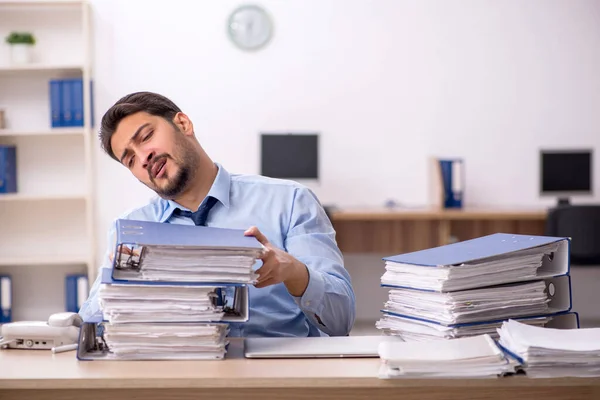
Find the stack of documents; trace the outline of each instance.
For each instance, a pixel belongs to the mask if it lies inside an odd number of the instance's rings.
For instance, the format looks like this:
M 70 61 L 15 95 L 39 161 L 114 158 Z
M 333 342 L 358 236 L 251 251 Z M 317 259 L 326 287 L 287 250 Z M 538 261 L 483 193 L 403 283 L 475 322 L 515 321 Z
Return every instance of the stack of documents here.
M 503 324 L 499 331 L 499 344 L 510 354 L 514 355 L 521 363 L 527 375 L 534 378 L 567 377 L 593 377 L 600 376 L 600 328 L 574 329 L 554 329 L 529 326 L 513 320 L 509 320 Z
M 158 360 L 163 359 L 222 359 L 226 351 L 226 344 L 227 324 L 170 324 L 105 324 L 103 337 L 112 354 L 113 359 L 133 360 L 142 359 Z
M 503 321 L 497 321 L 486 323 L 482 323 L 450 326 L 441 324 L 414 319 L 405 318 L 389 314 L 384 314 L 380 320 L 376 322 L 376 327 L 381 330 L 385 335 L 398 336 L 407 341 L 427 341 L 439 339 L 451 339 L 486 334 L 490 335 L 494 339 L 498 339 L 497 329 L 502 325 Z M 564 317 L 558 316 L 556 317 L 542 317 L 521 319 L 523 323 L 536 326 L 545 326 L 555 318 Z M 572 321 L 566 321 L 572 324 Z
M 157 322 L 183 322 L 206 321 L 220 321 L 224 314 L 224 308 L 219 299 L 220 288 L 204 286 L 176 285 L 151 285 L 102 284 L 98 292 L 99 303 L 105 318 L 110 323 L 123 323 L 140 322 L 144 323 Z
M 554 276 L 554 272 L 560 272 L 560 268 L 568 263 L 564 256 L 568 249 L 566 239 L 524 235 L 494 234 L 466 241 L 392 257 L 385 259 L 386 270 L 381 279 L 382 284 L 386 285 L 445 292 L 496 285 L 514 282 L 529 281 L 543 277 Z M 544 260 L 549 261 L 548 256 L 560 251 L 564 264 L 559 260 L 556 267 L 548 266 L 544 268 Z
M 114 264 L 114 278 L 118 280 L 197 282 L 219 282 L 256 283 L 257 277 L 252 268 L 264 248 L 255 238 L 244 236 L 242 230 L 171 224 L 142 221 L 118 220 L 116 228 L 117 236 Z
M 427 292 L 398 288 L 389 291 L 389 300 L 385 304 L 385 309 L 405 316 L 425 319 L 443 324 L 453 324 L 475 322 L 485 319 L 499 319 L 527 315 L 538 315 L 545 314 L 548 310 L 548 304 L 550 300 L 546 292 L 546 286 L 543 281 L 536 281 L 519 284 L 513 284 L 497 287 L 450 292 Z
M 398 378 L 494 378 L 509 373 L 515 372 L 516 362 L 502 352 L 489 335 L 480 335 L 472 337 L 427 343 L 415 343 L 384 341 L 380 344 L 379 351 L 381 362 L 379 377 L 383 379 Z
M 386 270 L 381 279 L 382 286 L 389 288 L 389 297 L 382 311 L 384 315 L 375 325 L 386 334 L 399 336 L 408 341 L 419 341 L 456 338 L 486 334 L 497 338 L 497 328 L 507 319 L 519 319 L 530 325 L 545 326 L 558 315 L 568 313 L 571 307 L 571 294 L 569 270 L 569 240 L 565 238 L 504 234 L 494 234 L 475 239 L 406 254 L 385 258 Z M 578 323 L 578 318 L 564 318 L 557 327 L 577 327 L 569 324 Z
M 117 225 L 117 245 L 113 266 L 102 270 L 101 284 L 98 293 L 100 312 L 83 323 L 77 357 L 82 360 L 102 359 L 121 360 L 224 359 L 228 343 L 229 323 L 248 321 L 248 284 L 255 281 L 255 275 L 252 268 L 263 248 L 255 238 L 244 236 L 244 230 L 238 230 L 127 220 L 118 220 Z

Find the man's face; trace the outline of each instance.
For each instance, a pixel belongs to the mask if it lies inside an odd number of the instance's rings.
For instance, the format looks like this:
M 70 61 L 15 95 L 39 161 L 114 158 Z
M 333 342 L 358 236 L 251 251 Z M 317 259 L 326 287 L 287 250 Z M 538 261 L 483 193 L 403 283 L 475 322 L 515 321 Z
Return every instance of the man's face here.
M 177 126 L 162 118 L 142 112 L 138 112 L 123 119 L 119 124 L 111 139 L 112 150 L 121 163 L 129 169 L 137 179 L 164 198 L 175 198 L 186 189 L 198 165 L 198 156 L 187 136 Z

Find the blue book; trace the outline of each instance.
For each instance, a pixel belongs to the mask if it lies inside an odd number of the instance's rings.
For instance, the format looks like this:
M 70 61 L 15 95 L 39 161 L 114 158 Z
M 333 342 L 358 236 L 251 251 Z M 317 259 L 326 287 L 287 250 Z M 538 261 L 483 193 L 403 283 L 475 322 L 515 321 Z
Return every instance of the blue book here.
M 8 146 L 0 145 L 0 194 L 15 193 L 17 192 L 17 171 L 16 146 Z
M 566 238 L 498 233 L 473 239 L 419 251 L 384 258 L 386 269 L 381 281 L 383 285 L 438 291 L 451 291 L 560 276 L 568 274 L 570 269 L 569 255 L 570 251 L 570 239 Z
M 61 109 L 62 105 L 62 81 L 54 79 L 49 81 L 50 103 L 50 111 L 51 127 L 56 128 L 63 126 Z
M 5 323 L 12 322 L 12 281 L 10 276 L 6 275 L 0 275 L 0 323 Z
M 67 312 L 71 312 L 78 313 L 85 301 L 87 300 L 89 288 L 87 275 L 79 274 L 70 274 L 65 277 L 65 308 Z

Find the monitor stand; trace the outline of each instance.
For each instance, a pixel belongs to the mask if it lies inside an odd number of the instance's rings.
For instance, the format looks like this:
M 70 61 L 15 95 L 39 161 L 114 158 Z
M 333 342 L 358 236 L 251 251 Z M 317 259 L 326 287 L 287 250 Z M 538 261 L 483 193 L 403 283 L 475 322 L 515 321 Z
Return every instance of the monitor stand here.
M 570 205 L 570 199 L 567 197 L 562 197 L 558 199 L 557 206 L 566 206 Z

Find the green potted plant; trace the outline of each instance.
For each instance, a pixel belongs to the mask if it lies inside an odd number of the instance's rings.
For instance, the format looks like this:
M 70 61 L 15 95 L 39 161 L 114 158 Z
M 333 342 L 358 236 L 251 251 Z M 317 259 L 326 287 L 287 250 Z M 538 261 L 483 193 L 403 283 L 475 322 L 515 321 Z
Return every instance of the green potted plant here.
M 11 47 L 11 62 L 14 64 L 25 64 L 31 62 L 31 57 L 32 49 L 35 44 L 36 40 L 32 33 L 26 32 L 17 32 L 13 31 L 6 37 L 6 41 Z

